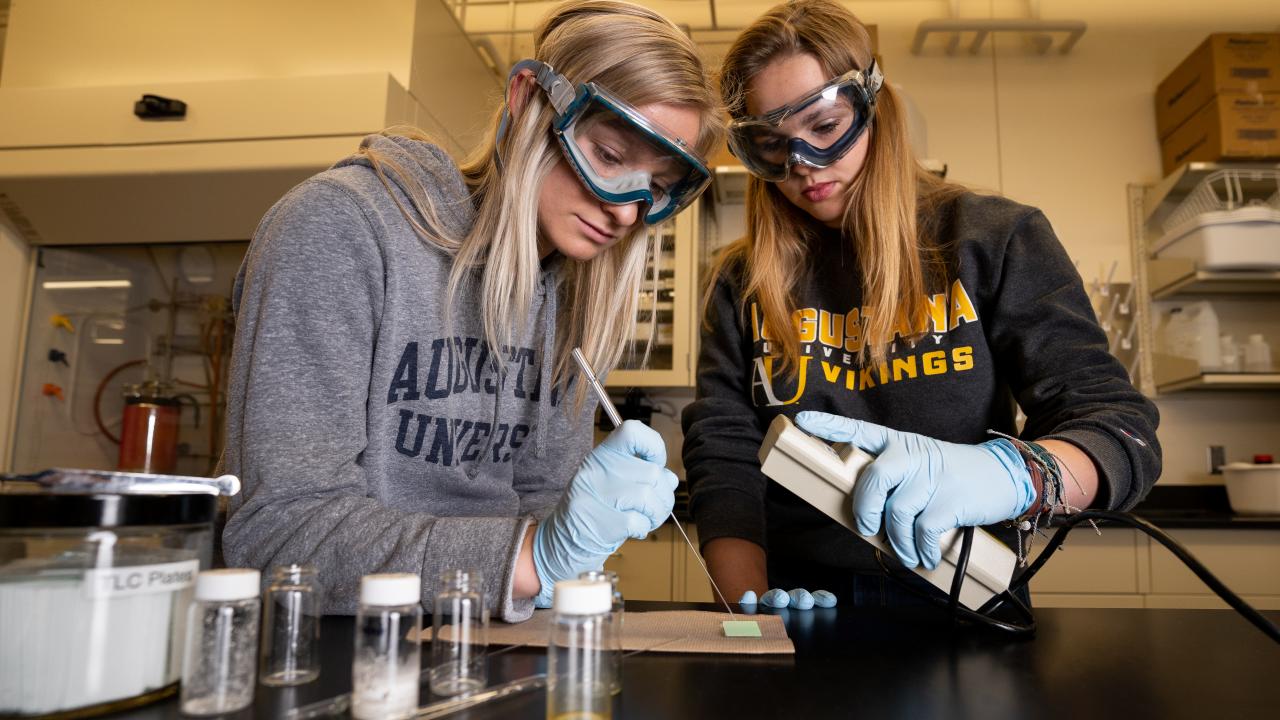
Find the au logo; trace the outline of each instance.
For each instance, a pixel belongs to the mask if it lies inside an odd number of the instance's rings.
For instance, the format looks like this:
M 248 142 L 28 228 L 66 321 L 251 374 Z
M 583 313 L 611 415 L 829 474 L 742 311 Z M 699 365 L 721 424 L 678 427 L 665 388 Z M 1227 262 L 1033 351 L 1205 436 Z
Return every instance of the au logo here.
M 753 365 L 752 394 L 756 398 L 756 388 L 760 388 L 763 392 L 766 401 L 763 405 L 774 406 L 792 404 L 798 401 L 804 394 L 807 378 L 807 369 L 813 358 L 808 356 L 800 356 L 797 377 L 797 387 L 794 395 L 786 400 L 779 399 L 775 393 L 772 382 L 774 357 L 770 356 L 761 357 L 756 356 Z

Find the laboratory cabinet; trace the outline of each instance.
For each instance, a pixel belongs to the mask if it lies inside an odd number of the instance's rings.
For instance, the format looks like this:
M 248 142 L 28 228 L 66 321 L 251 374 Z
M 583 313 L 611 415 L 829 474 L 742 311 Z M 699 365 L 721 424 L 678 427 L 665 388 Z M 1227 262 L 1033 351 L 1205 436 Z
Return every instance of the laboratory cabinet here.
M 1031 583 L 1033 604 L 1040 607 L 1147 608 L 1221 608 L 1227 605 L 1162 545 L 1136 530 L 1103 526 L 1100 535 L 1083 526 L 1073 531 L 1064 544 Z M 1280 530 L 1174 528 L 1167 531 L 1224 583 L 1257 609 L 1280 610 Z
M 606 559 L 605 568 L 618 574 L 619 588 L 626 600 L 671 600 L 673 584 L 673 536 L 677 534 L 673 526 L 669 524 L 660 527 L 642 539 L 630 539 Z
M 1071 532 L 1067 540 L 1030 584 L 1034 607 L 1089 608 L 1222 608 L 1227 606 L 1163 546 L 1136 530 L 1105 525 L 1098 534 L 1085 525 Z M 1280 530 L 1174 528 L 1168 531 L 1224 583 L 1257 609 L 1280 610 Z M 666 600 L 692 602 L 717 602 L 698 558 L 691 553 L 673 524 L 669 523 L 642 540 L 629 540 L 608 561 L 605 567 L 619 573 L 622 592 L 627 600 Z M 698 544 L 696 525 L 683 526 L 696 548 Z M 1044 549 L 1046 541 L 1039 538 L 1030 555 L 1034 559 Z
M 1234 530 L 1178 529 L 1169 532 L 1232 590 L 1256 607 L 1264 609 L 1280 609 L 1280 530 Z M 1225 603 L 1218 598 L 1182 563 L 1163 547 L 1150 543 L 1150 591 L 1147 607 L 1192 608 L 1225 607 Z
M 605 568 L 618 573 L 620 588 L 626 600 L 651 600 L 697 602 L 712 602 L 714 596 L 699 559 L 694 556 L 675 525 L 669 522 L 642 540 L 630 539 L 606 561 Z M 694 547 L 698 547 L 697 530 L 693 524 L 683 524 L 684 528 Z

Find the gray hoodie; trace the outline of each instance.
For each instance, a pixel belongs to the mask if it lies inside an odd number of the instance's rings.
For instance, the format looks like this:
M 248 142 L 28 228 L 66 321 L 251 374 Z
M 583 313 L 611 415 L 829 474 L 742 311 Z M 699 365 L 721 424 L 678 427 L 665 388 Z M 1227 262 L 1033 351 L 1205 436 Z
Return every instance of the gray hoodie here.
M 453 258 L 418 238 L 365 159 L 354 155 L 293 189 L 263 217 L 235 282 L 233 296 L 237 325 L 229 378 L 224 469 L 241 477 L 244 490 L 232 500 L 222 542 L 228 565 L 261 568 L 290 563 L 315 564 L 328 593 L 326 612 L 350 614 L 356 609 L 361 575 L 407 571 L 423 577 L 422 604 L 430 613 L 442 570 L 469 568 L 482 571 L 489 605 L 504 621 L 521 621 L 532 613 L 532 600 L 510 597 L 516 558 L 529 522 L 548 515 L 590 446 L 589 405 L 574 417 L 543 369 L 552 367 L 560 260 L 545 264 L 528 318 L 510 318 L 514 336 L 499 368 L 485 340 L 478 296 L 465 286 L 451 305 L 445 289 Z M 474 210 L 457 167 L 439 147 L 401 138 L 371 136 L 363 142 L 391 155 L 432 193 L 443 222 L 460 234 L 472 223 Z M 402 205 L 413 207 L 396 187 Z

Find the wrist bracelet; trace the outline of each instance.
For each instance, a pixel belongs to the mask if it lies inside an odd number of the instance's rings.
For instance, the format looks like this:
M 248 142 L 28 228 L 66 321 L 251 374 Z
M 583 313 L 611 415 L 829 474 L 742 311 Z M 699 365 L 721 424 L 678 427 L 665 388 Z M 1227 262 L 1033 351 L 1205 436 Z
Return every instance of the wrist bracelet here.
M 1029 473 L 1040 478 L 1042 486 L 1040 501 L 1022 516 L 1009 522 L 1019 531 L 1018 554 L 1019 567 L 1025 565 L 1030 552 L 1033 538 L 1040 530 L 1041 523 L 1048 527 L 1059 510 L 1066 515 L 1080 510 L 1067 503 L 1064 478 L 1057 457 L 1040 444 L 1023 440 L 994 430 L 987 431 L 1010 441 L 1026 463 Z

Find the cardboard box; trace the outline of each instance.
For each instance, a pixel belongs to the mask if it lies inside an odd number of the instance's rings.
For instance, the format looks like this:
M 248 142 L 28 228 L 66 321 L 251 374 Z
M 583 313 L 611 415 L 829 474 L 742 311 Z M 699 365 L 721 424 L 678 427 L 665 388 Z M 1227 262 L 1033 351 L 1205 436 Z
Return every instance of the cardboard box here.
M 1155 96 L 1158 139 L 1164 140 L 1185 121 L 1193 116 L 1214 96 L 1220 93 L 1280 93 L 1280 33 L 1217 33 L 1210 36 L 1158 85 Z
M 1213 98 L 1161 143 L 1163 170 L 1166 175 L 1187 162 L 1232 159 L 1256 160 L 1280 158 L 1280 93 L 1257 94 L 1223 93 Z

